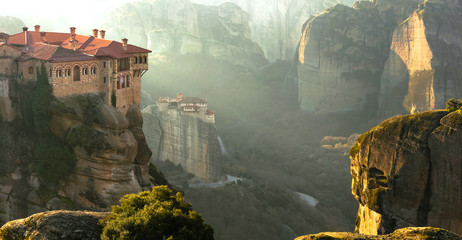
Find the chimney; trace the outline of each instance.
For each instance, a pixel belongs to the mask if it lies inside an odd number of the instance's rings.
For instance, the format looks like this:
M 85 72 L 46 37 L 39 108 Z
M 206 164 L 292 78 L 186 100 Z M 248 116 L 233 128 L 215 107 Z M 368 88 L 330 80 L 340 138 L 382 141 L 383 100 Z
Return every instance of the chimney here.
M 127 38 L 123 38 L 122 41 L 122 46 L 123 50 L 127 50 L 127 45 L 128 39 Z
M 72 34 L 76 34 L 75 33 L 76 28 L 75 27 L 71 27 L 70 29 L 70 33 Z
M 96 38 L 98 37 L 98 29 L 94 29 L 92 30 L 93 32 L 93 37 Z
M 40 25 L 36 25 L 34 26 L 35 28 L 35 32 L 40 32 Z
M 75 32 L 74 34 L 71 34 L 70 47 L 71 49 L 75 51 L 77 48 L 77 42 L 75 38 L 76 36 Z
M 40 32 L 41 38 L 41 42 L 46 42 L 46 37 L 45 39 L 46 32 Z
M 107 31 L 103 30 L 101 30 L 99 31 L 100 35 L 100 38 L 105 39 L 105 32 Z
M 28 27 L 23 27 L 23 32 L 24 32 L 28 31 Z

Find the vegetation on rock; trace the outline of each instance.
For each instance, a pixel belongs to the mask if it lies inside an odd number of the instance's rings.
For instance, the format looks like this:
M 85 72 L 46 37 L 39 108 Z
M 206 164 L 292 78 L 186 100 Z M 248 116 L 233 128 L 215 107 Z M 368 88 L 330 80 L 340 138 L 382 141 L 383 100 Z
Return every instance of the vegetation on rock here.
M 460 99 L 456 100 L 452 98 L 446 102 L 446 109 L 444 109 L 448 112 L 452 112 L 458 110 L 462 107 L 462 99 Z
M 192 210 L 191 204 L 185 202 L 182 194 L 178 193 L 174 194 L 167 186 L 159 186 L 153 188 L 152 192 L 146 191 L 136 194 L 129 194 L 123 197 L 120 201 L 120 205 L 113 206 L 112 210 L 112 214 L 108 217 L 106 222 L 101 222 L 105 225 L 101 238 L 105 240 L 108 239 L 171 239 L 206 240 L 213 239 L 213 230 L 209 225 L 205 224 L 203 219 L 200 214 Z
M 51 87 L 49 83 L 46 68 L 42 63 L 41 71 L 37 73 L 37 87 L 33 99 L 32 108 L 35 130 L 39 139 L 39 143 L 34 152 L 35 167 L 38 175 L 41 180 L 48 184 L 56 184 L 58 180 L 62 179 L 67 176 L 74 169 L 77 160 L 73 151 L 65 142 L 65 141 L 53 135 L 49 127 L 49 123 L 51 118 L 51 114 L 48 108 L 49 108 L 51 102 L 54 98 Z

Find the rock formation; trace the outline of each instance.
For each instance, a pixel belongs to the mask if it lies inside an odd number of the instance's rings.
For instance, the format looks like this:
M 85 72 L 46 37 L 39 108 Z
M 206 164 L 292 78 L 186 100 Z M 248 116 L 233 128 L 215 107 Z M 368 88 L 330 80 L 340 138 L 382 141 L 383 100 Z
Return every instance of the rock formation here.
M 350 155 L 351 161 L 352 191 L 354 196 L 360 204 L 356 222 L 356 231 L 363 234 L 385 234 L 390 233 L 399 228 L 413 226 L 430 226 L 444 228 L 462 235 L 462 186 L 461 182 L 462 164 L 462 151 L 459 144 L 462 140 L 462 110 L 450 112 L 441 111 L 430 111 L 412 115 L 398 116 L 388 119 L 361 136 L 356 145 L 352 149 Z
M 102 226 L 98 224 L 99 220 L 103 219 L 110 213 L 100 212 L 79 211 L 75 212 L 69 211 L 49 211 L 51 212 L 38 213 L 24 219 L 20 219 L 8 222 L 0 228 L 0 238 L 6 240 L 31 239 L 45 239 L 49 240 L 68 239 L 99 239 L 102 232 Z
M 2 135 L 0 142 L 0 207 L 0 222 L 28 216 L 34 213 L 50 210 L 65 209 L 82 209 L 105 210 L 116 204 L 123 195 L 151 189 L 154 184 L 165 183 L 165 179 L 154 179 L 150 176 L 149 161 L 151 155 L 144 138 L 142 131 L 142 120 L 139 108 L 134 105 L 130 107 L 126 116 L 111 106 L 107 105 L 100 96 L 94 94 L 70 96 L 52 100 L 48 110 L 51 116 L 49 127 L 53 135 L 70 146 L 77 160 L 75 168 L 70 175 L 56 183 L 47 183 L 39 177 L 34 160 L 34 151 L 38 145 L 38 138 L 35 130 L 31 106 L 34 93 L 35 83 L 31 82 L 19 82 L 9 78 L 3 86 L 9 86 L 2 89 L 10 103 L 13 114 L 1 114 L 0 131 Z
M 380 101 L 379 114 L 384 115 L 389 115 L 405 111 L 410 113 L 442 108 L 447 100 L 451 98 L 458 98 L 462 96 L 462 74 L 460 70 L 462 63 L 462 31 L 460 27 L 462 23 L 462 18 L 461 14 L 462 2 L 454 0 L 428 0 L 412 13 L 409 18 L 398 26 L 394 33 L 389 55 L 381 79 Z
M 9 16 L 0 16 L 0 32 L 11 34 L 17 33 L 18 29 L 22 29 L 25 25 L 23 21 L 15 17 Z
M 301 34 L 300 30 L 306 20 L 312 15 L 316 15 L 322 12 L 326 9 L 333 6 L 338 3 L 350 6 L 356 1 L 352 0 L 331 0 L 314 0 L 310 1 L 298 0 L 255 0 L 251 1 L 241 0 L 192 0 L 193 2 L 210 5 L 218 5 L 227 2 L 232 2 L 238 5 L 249 14 L 250 27 L 252 31 L 252 40 L 261 46 L 266 56 L 271 62 L 279 59 L 284 60 L 292 60 Z
M 220 179 L 221 175 L 221 152 L 215 127 L 215 125 L 207 122 L 199 117 L 173 109 L 159 110 L 156 106 L 152 105 L 146 108 L 143 112 L 143 116 L 145 123 L 143 127 L 149 146 L 153 151 L 152 161 L 169 161 L 182 166 L 185 171 L 189 172 L 206 181 L 215 181 Z
M 146 1 L 127 3 L 116 9 L 108 20 L 107 35 L 116 39 L 128 36 L 137 36 L 131 40 L 138 45 L 147 47 L 152 50 L 154 55 L 177 54 L 185 55 L 194 54 L 203 54 L 233 63 L 248 66 L 260 66 L 267 63 L 265 56 L 258 44 L 252 42 L 247 13 L 233 3 L 225 3 L 219 6 L 205 6 L 192 3 L 188 0 L 168 0 Z
M 295 240 L 323 240 L 327 239 L 350 240 L 383 240 L 404 239 L 413 240 L 411 239 L 420 240 L 461 240 L 461 237 L 449 231 L 443 229 L 427 227 L 416 228 L 416 227 L 407 228 L 399 229 L 390 234 L 386 235 L 369 235 L 346 233 L 328 232 L 316 234 L 309 235 L 296 238 Z
M 397 113 L 412 113 L 441 108 L 447 100 L 453 97 L 457 98 L 462 96 L 461 83 L 462 75 L 459 70 L 462 65 L 462 46 L 461 42 L 462 36 L 460 10 L 462 3 L 456 0 L 427 0 L 423 3 L 419 0 L 406 1 L 400 0 L 357 1 L 352 7 L 336 6 L 317 16 L 309 19 L 304 26 L 296 57 L 296 68 L 292 71 L 288 80 L 294 79 L 298 84 L 298 94 L 301 109 L 319 114 L 353 110 L 360 110 L 373 114 L 377 112 L 381 117 L 390 116 Z
M 294 75 L 298 84 L 298 95 L 301 109 L 321 114 L 333 112 L 355 110 L 364 110 L 375 111 L 377 107 L 377 97 L 380 87 L 380 78 L 384 64 L 387 58 L 393 30 L 401 22 L 417 7 L 419 0 L 408 1 L 394 0 L 390 1 L 384 0 L 380 0 L 372 2 L 363 1 L 355 3 L 353 7 L 338 5 L 327 10 L 318 16 L 308 19 L 305 23 L 296 55 L 296 69 Z

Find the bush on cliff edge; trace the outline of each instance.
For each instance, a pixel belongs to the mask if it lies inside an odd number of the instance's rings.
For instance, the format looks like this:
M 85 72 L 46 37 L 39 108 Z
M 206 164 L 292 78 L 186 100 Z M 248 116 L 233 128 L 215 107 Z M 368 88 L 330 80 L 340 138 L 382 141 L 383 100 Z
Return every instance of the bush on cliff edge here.
M 182 193 L 173 194 L 171 190 L 166 186 L 159 186 L 153 188 L 152 192 L 146 191 L 136 194 L 129 194 L 123 197 L 120 201 L 120 205 L 113 206 L 112 213 L 105 222 L 102 222 L 104 226 L 103 233 L 101 237 L 103 240 L 114 239 L 134 239 L 197 240 L 213 240 L 213 230 L 209 225 L 205 224 L 203 219 L 200 214 L 192 210 L 191 204 L 184 201 Z

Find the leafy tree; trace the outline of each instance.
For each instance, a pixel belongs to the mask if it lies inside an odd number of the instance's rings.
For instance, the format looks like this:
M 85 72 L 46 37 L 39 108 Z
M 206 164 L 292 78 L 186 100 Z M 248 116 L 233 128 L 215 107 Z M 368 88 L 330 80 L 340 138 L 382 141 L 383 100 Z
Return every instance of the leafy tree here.
M 103 224 L 105 225 L 101 236 L 103 240 L 112 239 L 137 239 L 182 240 L 208 240 L 213 239 L 213 230 L 209 225 L 205 224 L 203 219 L 200 214 L 192 210 L 191 204 L 184 201 L 184 196 L 180 193 L 173 194 L 171 190 L 166 186 L 159 186 L 153 188 L 152 192 L 146 191 L 136 194 L 129 194 L 123 197 L 120 201 L 120 205 L 113 206 L 112 213 Z
M 462 101 L 461 99 L 457 100 L 456 100 L 452 98 L 446 102 L 446 111 L 451 112 L 455 111 L 461 108 L 462 106 Z

